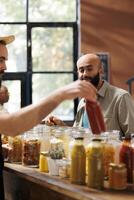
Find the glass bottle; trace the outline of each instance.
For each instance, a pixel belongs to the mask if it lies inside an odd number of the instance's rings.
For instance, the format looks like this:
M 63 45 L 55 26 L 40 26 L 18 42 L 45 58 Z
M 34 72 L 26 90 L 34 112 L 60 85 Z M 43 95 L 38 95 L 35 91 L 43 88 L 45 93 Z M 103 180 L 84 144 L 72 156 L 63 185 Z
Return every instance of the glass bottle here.
M 85 129 L 82 127 L 71 127 L 70 131 L 71 129 L 70 135 L 70 139 L 68 147 L 69 151 L 68 149 L 68 159 L 70 160 L 71 159 L 71 155 L 72 149 L 74 145 L 75 141 L 76 143 L 75 138 L 83 138 L 83 144 L 85 147 Z
M 86 155 L 85 148 L 83 142 L 83 138 L 81 137 L 76 137 L 74 143 L 73 148 L 72 146 L 71 159 L 71 182 L 77 184 L 84 185 L 85 183 L 86 167 Z
M 49 156 L 53 159 L 61 159 L 66 156 L 65 155 L 65 154 L 63 142 L 60 138 L 60 134 L 55 130 L 55 134 L 51 137 L 50 142 Z
M 104 142 L 103 157 L 104 171 L 104 176 L 107 177 L 108 176 L 108 172 L 109 164 L 114 162 L 114 158 L 115 154 L 114 148 L 111 142 L 109 140 L 108 142 Z
M 131 135 L 127 136 L 121 139 L 123 140 L 122 143 L 119 155 L 120 159 L 120 163 L 122 163 L 126 164 L 127 172 L 127 181 L 128 183 L 132 183 L 133 179 L 133 158 L 132 160 L 133 155 L 133 151 L 131 143 L 131 136 L 129 136 Z
M 88 117 L 88 118 L 91 128 L 93 134 L 101 134 L 101 133 L 106 131 L 106 128 L 103 115 L 102 112 L 102 110 L 101 110 L 99 102 L 92 102 L 87 100 L 86 103 L 86 109 Z
M 104 177 L 103 160 L 103 145 L 100 138 L 93 138 L 91 142 L 89 143 L 87 151 L 88 163 L 88 177 L 87 184 L 90 188 L 91 187 L 98 189 L 102 189 L 104 184 Z
M 103 143 L 104 145 L 103 155 L 104 171 L 104 176 L 107 177 L 108 175 L 109 164 L 112 163 L 120 164 L 119 163 L 119 153 L 121 145 L 121 141 L 119 139 L 119 131 L 113 130 L 111 131 L 109 131 L 102 134 L 102 135 L 104 139 Z
M 120 160 L 119 162 L 119 154 L 121 146 L 120 134 L 118 130 L 114 130 L 110 132 L 110 137 L 108 138 L 112 141 L 111 142 L 113 145 L 115 153 L 114 158 L 114 163 L 119 164 Z
M 41 138 L 40 136 L 41 140 L 41 145 L 40 150 L 41 152 L 45 152 L 49 151 L 50 147 L 51 132 L 51 130 L 52 128 L 46 125 L 43 125 L 42 129 Z
M 74 127 L 63 126 L 65 127 L 61 126 L 63 127 L 58 127 L 58 131 L 60 131 L 60 138 L 63 142 L 63 145 L 66 159 L 67 158 L 69 158 L 70 154 L 70 150 L 69 145 L 70 141 L 72 138 L 71 139 L 71 135 L 73 128 Z

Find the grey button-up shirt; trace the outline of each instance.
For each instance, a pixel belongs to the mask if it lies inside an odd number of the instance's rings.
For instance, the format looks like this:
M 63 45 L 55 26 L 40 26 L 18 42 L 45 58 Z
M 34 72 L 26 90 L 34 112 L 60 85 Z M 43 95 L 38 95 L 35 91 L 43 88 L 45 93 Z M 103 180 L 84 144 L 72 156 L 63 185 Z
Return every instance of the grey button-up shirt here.
M 107 130 L 118 130 L 122 133 L 124 134 L 127 133 L 134 133 L 134 101 L 131 96 L 128 92 L 120 88 L 111 85 L 107 82 L 105 80 L 102 86 L 98 92 L 98 100 L 100 103 L 101 108 L 103 113 L 104 119 L 106 126 Z M 84 99 L 81 99 L 81 100 L 78 106 L 78 110 L 75 121 L 74 126 L 82 126 L 83 114 L 84 114 L 85 104 Z

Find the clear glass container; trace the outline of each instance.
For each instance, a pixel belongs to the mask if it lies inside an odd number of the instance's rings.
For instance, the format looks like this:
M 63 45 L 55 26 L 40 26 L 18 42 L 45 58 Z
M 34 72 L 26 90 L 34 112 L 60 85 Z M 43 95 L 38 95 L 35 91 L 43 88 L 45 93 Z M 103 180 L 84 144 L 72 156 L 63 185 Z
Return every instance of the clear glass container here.
M 17 163 L 21 163 L 22 161 L 22 136 L 18 136 L 14 137 L 8 137 L 9 148 L 8 153 L 8 161 L 10 162 Z
M 103 160 L 103 145 L 100 138 L 96 137 L 92 139 L 92 140 L 89 144 L 87 149 L 87 153 L 88 169 L 88 174 L 87 183 L 88 187 L 90 187 L 98 189 L 102 189 L 104 185 L 104 177 Z
M 121 146 L 120 133 L 121 132 L 117 130 L 114 130 L 106 132 L 107 134 L 108 140 L 110 141 L 114 148 L 115 153 L 114 158 L 114 163 L 119 164 L 119 154 Z
M 68 159 L 71 159 L 71 155 L 72 149 L 74 145 L 75 141 L 75 138 L 83 138 L 83 144 L 85 148 L 86 148 L 86 147 L 88 143 L 89 136 L 89 132 L 86 133 L 86 130 L 82 127 L 72 127 L 69 131 L 71 132 L 69 133 L 70 135 L 68 147 L 69 148 L 68 151 Z
M 66 159 L 63 159 L 58 161 L 59 169 L 59 176 L 62 178 L 69 178 L 70 176 L 70 161 Z
M 25 133 L 24 135 L 22 149 L 22 164 L 25 165 L 33 167 L 38 167 L 39 163 L 40 147 L 40 139 L 38 134 L 36 133 L 38 132 L 34 132 L 34 129 L 31 129 L 31 130 Z
M 123 140 L 122 143 L 119 155 L 120 161 L 120 163 L 124 163 L 126 165 L 127 171 L 127 181 L 128 183 L 132 183 L 133 181 L 133 150 L 131 142 L 131 138 L 130 134 L 128 137 L 127 135 L 123 138 L 121 139 Z
M 53 159 L 61 159 L 66 156 L 65 155 L 65 154 L 63 142 L 61 138 L 59 137 L 61 136 L 60 132 L 59 132 L 55 130 L 55 134 L 51 137 L 50 142 L 49 156 Z
M 76 137 L 74 142 L 73 145 L 71 153 L 71 176 L 70 176 L 72 184 L 73 183 L 83 185 L 85 184 L 86 168 L 86 153 L 85 148 L 83 142 L 83 138 L 81 137 Z
M 40 135 L 41 143 L 40 152 L 45 152 L 49 151 L 50 147 L 50 141 L 52 132 L 51 134 L 52 129 L 51 131 L 52 128 L 50 126 L 42 125 L 42 132 L 41 130 Z
M 127 188 L 127 172 L 126 165 L 124 164 L 120 164 L 110 163 L 109 168 L 109 187 L 110 189 L 119 190 L 123 190 Z
M 69 145 L 71 138 L 72 131 L 73 127 L 63 126 L 53 126 L 53 130 L 51 135 L 52 137 L 50 138 L 54 138 L 55 137 L 61 141 L 63 146 L 64 152 L 64 157 L 67 158 L 68 158 L 69 150 Z
M 102 140 L 103 146 L 103 159 L 104 173 L 104 177 L 108 177 L 108 174 L 109 164 L 114 162 L 115 154 L 115 149 L 113 143 L 114 142 L 110 139 L 109 134 L 108 132 L 108 135 L 105 135 L 105 139 L 103 136 L 103 142 Z
M 48 159 L 47 161 L 48 156 L 48 152 L 42 152 L 40 153 L 39 164 L 39 168 L 40 172 L 44 172 L 48 173 L 49 172 L 48 165 Z

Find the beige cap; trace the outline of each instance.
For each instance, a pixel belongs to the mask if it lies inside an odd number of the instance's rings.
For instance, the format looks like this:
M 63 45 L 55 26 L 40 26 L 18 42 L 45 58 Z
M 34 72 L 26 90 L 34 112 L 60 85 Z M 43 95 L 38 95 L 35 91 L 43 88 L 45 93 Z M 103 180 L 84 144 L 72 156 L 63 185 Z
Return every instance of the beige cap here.
M 0 41 L 6 42 L 5 43 L 6 45 L 14 41 L 15 40 L 15 36 L 13 35 L 8 35 L 10 36 L 6 36 L 0 37 Z

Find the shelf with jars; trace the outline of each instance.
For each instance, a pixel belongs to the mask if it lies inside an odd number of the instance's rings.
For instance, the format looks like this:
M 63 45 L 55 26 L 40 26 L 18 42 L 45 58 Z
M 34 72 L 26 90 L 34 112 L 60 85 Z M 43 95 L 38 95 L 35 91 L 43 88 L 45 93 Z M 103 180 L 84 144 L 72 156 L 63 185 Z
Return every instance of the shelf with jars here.
M 22 156 L 20 156 L 23 166 L 34 168 L 37 168 L 38 172 L 45 175 L 46 173 L 51 176 L 56 176 L 62 179 L 69 180 L 70 184 L 77 185 L 84 185 L 88 188 L 93 188 L 101 190 L 109 189 L 116 190 L 127 190 L 127 185 L 134 183 L 127 181 L 125 186 L 119 186 L 120 182 L 123 183 L 121 178 L 127 174 L 121 176 L 123 171 L 128 170 L 127 165 L 121 158 L 120 154 L 122 147 L 123 142 L 119 140 L 119 132 L 114 130 L 105 132 L 98 134 L 93 134 L 89 128 L 88 130 L 80 127 L 61 127 L 57 126 L 49 127 L 45 125 L 40 125 L 35 127 L 22 135 L 21 140 L 21 151 Z M 111 184 L 111 179 L 110 177 L 112 168 L 112 173 L 116 173 L 115 178 L 118 174 L 118 181 L 113 183 L 118 187 Z M 15 148 L 17 153 L 17 148 L 15 144 L 14 147 Z M 133 177 L 134 169 L 131 174 Z M 126 165 L 122 165 L 122 163 L 126 164 Z M 132 152 L 132 156 L 134 155 Z

